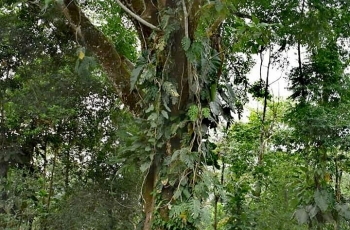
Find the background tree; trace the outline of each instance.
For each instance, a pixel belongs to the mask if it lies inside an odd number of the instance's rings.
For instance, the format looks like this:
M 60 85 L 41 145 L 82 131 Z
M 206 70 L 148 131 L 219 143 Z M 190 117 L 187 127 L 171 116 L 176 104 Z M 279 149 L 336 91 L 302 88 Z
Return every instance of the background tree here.
M 348 208 L 341 196 L 341 192 L 340 185 L 343 171 L 346 172 L 348 168 L 343 164 L 348 161 L 345 151 L 347 144 L 343 142 L 347 139 L 348 117 L 344 109 L 347 107 L 348 99 L 348 82 L 349 76 L 344 73 L 345 63 L 343 59 L 344 55 L 341 47 L 331 41 L 323 48 L 319 48 L 313 52 L 310 58 L 310 63 L 303 65 L 299 70 L 294 72 L 291 78 L 292 82 L 293 98 L 297 98 L 298 102 L 290 113 L 289 118 L 291 123 L 295 129 L 296 141 L 307 162 L 312 167 L 308 169 L 310 180 L 310 188 L 314 189 L 314 199 L 303 202 L 312 204 L 314 209 L 309 215 L 310 220 L 304 219 L 304 216 L 299 217 L 311 224 L 316 217 L 316 222 L 325 222 L 334 221 L 337 228 L 342 218 L 347 219 Z M 335 184 L 329 183 L 333 176 Z
M 119 139 L 115 134 L 120 122 L 130 119 L 120 109 L 120 103 L 105 80 L 104 75 L 91 58 L 82 59 L 72 48 L 75 44 L 64 30 L 56 33 L 57 29 L 50 22 L 50 14 L 44 17 L 37 5 L 24 4 L 2 5 L 1 16 L 5 25 L 1 39 L 1 61 L 1 85 L 1 160 L 2 170 L 1 187 L 2 197 L 1 204 L 0 227 L 8 229 L 29 228 L 80 228 L 83 222 L 94 224 L 98 228 L 132 228 L 138 220 L 140 214 L 139 201 L 139 186 L 138 171 L 131 167 L 121 173 L 121 164 L 110 165 L 110 158 L 116 156 L 114 148 Z M 100 210 L 90 217 L 91 220 L 72 219 L 66 213 L 76 212 L 79 207 Z M 89 206 L 85 201 L 86 192 L 93 192 L 99 186 L 102 197 L 89 197 L 96 202 Z M 59 27 L 63 21 L 56 21 L 54 25 Z M 100 220 L 96 213 L 107 217 Z M 122 220 L 126 220 L 124 225 L 117 224 Z M 101 202 L 109 205 L 101 207 Z M 121 205 L 128 208 L 117 208 Z M 85 215 L 90 212 L 79 212 Z M 25 37 L 28 33 L 32 37 Z M 61 210 L 67 212 L 62 215 Z

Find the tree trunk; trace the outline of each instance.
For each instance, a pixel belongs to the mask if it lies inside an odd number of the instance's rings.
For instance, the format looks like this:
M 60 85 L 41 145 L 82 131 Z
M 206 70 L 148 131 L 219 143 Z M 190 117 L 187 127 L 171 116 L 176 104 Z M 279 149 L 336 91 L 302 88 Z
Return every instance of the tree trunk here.
M 167 81 L 173 83 L 178 94 L 178 100 L 174 105 L 170 102 L 166 106 L 172 109 L 168 117 L 178 117 L 184 115 L 189 104 L 197 102 L 195 97 L 191 91 L 189 86 L 192 78 L 191 72 L 191 68 L 182 45 L 183 38 L 193 41 L 198 22 L 201 6 L 204 4 L 202 0 L 185 1 L 165 0 L 153 1 L 131 0 L 118 0 L 117 3 L 126 11 L 135 27 L 141 42 L 141 48 L 156 56 L 156 76 L 162 78 L 166 75 Z M 118 53 L 110 41 L 96 28 L 92 24 L 84 14 L 74 2 L 70 0 L 64 0 L 61 10 L 68 21 L 74 35 L 77 35 L 79 42 L 95 54 L 105 71 L 108 75 L 119 95 L 121 100 L 132 110 L 135 115 L 143 117 L 145 116 L 138 106 L 140 99 L 138 95 L 143 93 L 134 91 L 130 92 L 130 74 L 133 67 L 127 59 Z M 153 215 L 156 201 L 153 195 L 159 182 L 159 175 L 163 166 L 164 159 L 182 147 L 181 141 L 182 139 L 181 133 L 188 133 L 186 126 L 169 140 L 165 140 L 168 146 L 158 147 L 152 163 L 146 175 L 143 186 L 144 209 L 146 216 L 143 229 L 148 230 L 152 229 Z M 171 202 L 176 186 L 163 186 L 160 196 L 164 203 Z M 159 211 L 162 219 L 166 221 L 169 219 L 169 210 L 167 205 L 162 205 Z M 146 108 L 154 102 L 146 102 L 143 108 Z M 166 126 L 172 126 L 172 121 L 168 120 Z M 166 24 L 161 20 L 168 17 Z M 219 24 L 210 29 L 215 31 Z M 174 24 L 174 28 L 167 27 Z M 172 15 L 166 12 L 175 12 Z M 215 42 L 212 46 L 218 46 Z M 160 45 L 164 47 L 159 48 Z
M 158 169 L 157 164 L 153 163 L 149 169 L 149 170 L 146 176 L 142 191 L 144 202 L 144 207 L 145 217 L 146 215 L 144 222 L 144 230 L 150 230 L 151 228 L 152 222 L 155 203 L 155 198 L 153 194 L 154 188 L 156 184 L 157 179 Z
M 6 182 L 3 180 L 6 180 L 7 176 L 8 168 L 8 162 L 3 161 L 1 162 L 0 163 L 0 182 L 2 183 Z M 5 201 L 7 198 L 7 194 L 5 190 L 5 189 L 2 191 L 0 191 L 0 199 L 1 201 Z M 5 210 L 2 208 L 0 208 L 0 214 L 3 213 L 5 213 Z
M 6 154 L 5 151 L 6 145 L 5 122 L 5 116 L 4 107 L 1 103 L 0 105 L 1 106 L 0 115 L 0 160 L 0 183 L 4 183 L 3 179 L 4 180 L 6 180 L 8 171 L 8 161 L 5 161 L 5 156 L 1 156 L 1 155 Z M 6 200 L 6 194 L 5 189 L 4 191 L 0 191 L 0 200 Z M 0 213 L 2 213 L 5 211 L 2 209 L 0 209 Z
M 50 204 L 52 196 L 53 196 L 54 188 L 53 189 L 54 178 L 56 166 L 56 162 L 59 149 L 58 147 L 54 147 L 53 152 L 54 150 L 54 155 L 53 159 L 51 175 L 50 176 L 49 191 L 47 205 L 47 210 L 51 209 L 50 208 Z
M 0 178 L 3 179 L 1 178 L 5 178 L 7 177 L 8 167 L 8 162 L 4 161 L 1 161 L 0 164 Z

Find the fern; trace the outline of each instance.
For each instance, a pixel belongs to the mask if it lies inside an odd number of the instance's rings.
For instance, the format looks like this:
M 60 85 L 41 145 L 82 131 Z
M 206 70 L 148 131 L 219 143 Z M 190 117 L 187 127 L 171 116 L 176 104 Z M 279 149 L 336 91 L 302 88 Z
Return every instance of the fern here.
M 187 115 L 191 121 L 196 121 L 199 115 L 199 109 L 197 105 L 191 105 L 188 110 Z

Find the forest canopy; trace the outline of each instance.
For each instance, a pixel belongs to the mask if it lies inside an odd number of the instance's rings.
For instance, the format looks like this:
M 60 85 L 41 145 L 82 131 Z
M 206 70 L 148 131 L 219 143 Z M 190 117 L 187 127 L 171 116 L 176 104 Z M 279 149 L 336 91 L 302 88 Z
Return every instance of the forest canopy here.
M 348 145 L 350 137 L 350 83 L 349 72 L 350 2 L 342 0 L 214 0 L 83 0 L 0 0 L 0 229 L 203 229 L 208 230 L 243 229 L 350 229 L 350 157 Z M 280 98 L 272 92 L 276 71 L 282 73 L 290 94 L 289 98 Z M 259 103 L 258 108 L 250 109 L 252 100 Z M 255 77 L 252 73 L 252 67 L 259 67 Z

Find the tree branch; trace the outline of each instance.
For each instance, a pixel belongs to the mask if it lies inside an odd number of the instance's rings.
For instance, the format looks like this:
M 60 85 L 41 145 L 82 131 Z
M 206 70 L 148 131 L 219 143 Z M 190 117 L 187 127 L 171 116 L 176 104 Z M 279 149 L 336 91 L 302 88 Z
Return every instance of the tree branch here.
M 252 20 L 252 16 L 241 12 L 233 12 L 232 14 L 236 16 L 236 17 L 248 19 Z M 259 21 L 265 23 L 269 24 L 274 23 L 273 21 L 262 19 L 259 18 Z
M 124 56 L 119 54 L 110 40 L 99 30 L 95 27 L 77 5 L 74 1 L 69 0 L 65 0 L 61 8 L 63 14 L 69 23 L 72 31 L 84 44 L 89 51 L 93 52 L 113 85 L 122 102 L 132 110 L 136 112 L 139 110 L 137 103 L 138 99 L 137 92 L 130 92 L 130 76 L 133 64 Z
M 118 0 L 116 0 L 116 3 L 125 11 L 134 18 L 141 23 L 146 26 L 152 29 L 158 31 L 162 31 L 159 28 L 146 21 L 139 16 L 134 13 L 124 5 Z

